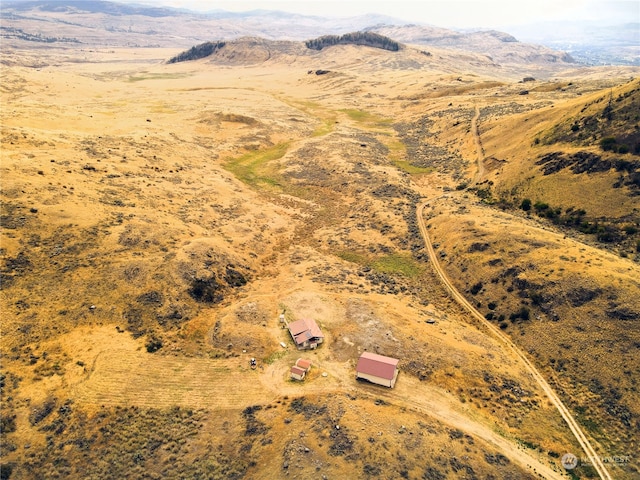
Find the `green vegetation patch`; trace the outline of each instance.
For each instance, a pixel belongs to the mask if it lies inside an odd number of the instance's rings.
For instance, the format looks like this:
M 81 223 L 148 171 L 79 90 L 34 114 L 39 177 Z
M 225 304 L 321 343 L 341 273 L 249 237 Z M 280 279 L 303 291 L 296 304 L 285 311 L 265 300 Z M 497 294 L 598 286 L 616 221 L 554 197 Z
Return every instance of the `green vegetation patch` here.
M 348 115 L 350 119 L 354 120 L 354 121 L 372 126 L 381 127 L 388 127 L 392 125 L 392 120 L 383 118 L 365 111 L 360 110 L 356 109 L 340 109 L 339 111 L 344 113 Z
M 367 255 L 351 251 L 342 251 L 337 254 L 341 259 L 357 264 L 368 267 L 380 273 L 397 274 L 413 278 L 423 274 L 423 267 L 408 254 L 396 253 L 373 258 Z
M 334 111 L 326 109 L 316 102 L 310 101 L 304 101 L 296 99 L 284 98 L 280 98 L 281 101 L 305 113 L 318 119 L 320 123 L 311 134 L 312 137 L 317 137 L 326 135 L 334 131 L 336 120 Z
M 408 173 L 413 175 L 417 175 L 433 173 L 436 169 L 432 167 L 423 167 L 412 165 L 411 162 L 398 160 L 393 162 L 396 167 Z
M 365 266 L 369 266 L 369 257 L 365 255 L 356 252 L 348 251 L 338 252 L 337 256 L 344 260 L 349 262 L 354 263 Z
M 420 275 L 423 271 L 421 265 L 410 256 L 403 254 L 391 254 L 379 258 L 373 261 L 371 265 L 374 269 L 384 273 L 399 274 L 409 277 L 415 277 Z
M 317 137 L 326 135 L 334 131 L 335 119 L 327 119 L 322 122 L 312 133 L 312 137 Z
M 154 73 L 142 72 L 137 75 L 129 75 L 127 79 L 128 82 L 135 82 L 149 80 L 165 80 L 186 78 L 190 75 L 186 73 Z
M 265 358 L 264 359 L 264 363 L 268 365 L 272 364 L 278 360 L 284 357 L 288 354 L 288 351 L 283 349 L 284 350 L 278 350 L 273 352 Z
M 388 156 L 389 160 L 393 163 L 395 167 L 412 175 L 428 174 L 434 172 L 436 168 L 430 167 L 423 167 L 411 164 L 410 162 L 406 160 L 407 149 L 405 144 L 395 138 L 391 138 L 383 140 L 384 145 L 389 149 Z
M 230 160 L 223 165 L 227 170 L 234 174 L 238 179 L 247 184 L 256 187 L 262 187 L 266 186 L 275 187 L 279 187 L 280 183 L 277 177 L 276 170 L 273 166 L 268 166 L 269 162 L 282 158 L 286 153 L 290 144 L 287 142 L 278 144 L 270 148 L 254 152 L 250 152 L 240 157 Z

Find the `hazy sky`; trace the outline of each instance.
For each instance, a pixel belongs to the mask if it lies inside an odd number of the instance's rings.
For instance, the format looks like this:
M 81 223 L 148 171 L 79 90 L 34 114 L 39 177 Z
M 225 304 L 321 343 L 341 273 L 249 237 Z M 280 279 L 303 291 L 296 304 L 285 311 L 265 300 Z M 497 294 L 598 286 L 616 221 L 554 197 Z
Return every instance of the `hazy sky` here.
M 129 3 L 140 3 L 171 6 L 199 11 L 207 11 L 219 9 L 238 12 L 258 9 L 277 10 L 314 15 L 345 17 L 368 13 L 380 13 L 412 22 L 429 24 L 444 27 L 477 27 L 492 28 L 501 26 L 518 25 L 548 20 L 591 20 L 605 23 L 640 22 L 640 0 L 488 0 L 295 0 L 137 0 L 119 0 Z

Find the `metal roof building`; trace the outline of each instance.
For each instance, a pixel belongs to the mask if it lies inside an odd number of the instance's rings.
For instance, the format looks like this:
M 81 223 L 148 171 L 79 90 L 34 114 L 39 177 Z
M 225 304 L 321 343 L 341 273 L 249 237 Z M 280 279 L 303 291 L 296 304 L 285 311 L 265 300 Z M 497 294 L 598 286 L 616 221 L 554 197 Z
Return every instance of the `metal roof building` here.
M 377 384 L 393 388 L 399 372 L 398 367 L 399 360 L 370 352 L 363 352 L 358 361 L 356 368 L 356 379 L 362 379 Z
M 307 349 L 309 348 L 314 349 L 324 341 L 324 335 L 315 321 L 310 319 L 301 319 L 288 324 L 289 331 L 298 349 Z

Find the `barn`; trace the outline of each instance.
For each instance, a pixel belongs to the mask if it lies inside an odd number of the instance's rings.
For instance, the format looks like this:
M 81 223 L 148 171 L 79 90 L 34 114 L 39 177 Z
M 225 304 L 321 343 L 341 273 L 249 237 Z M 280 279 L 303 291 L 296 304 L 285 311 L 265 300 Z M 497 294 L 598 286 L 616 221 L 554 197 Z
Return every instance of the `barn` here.
M 289 331 L 298 349 L 314 349 L 324 341 L 324 335 L 315 321 L 311 319 L 301 319 L 288 324 Z
M 356 379 L 366 380 L 373 383 L 393 388 L 399 372 L 398 367 L 399 360 L 370 352 L 363 352 L 358 361 L 356 368 Z

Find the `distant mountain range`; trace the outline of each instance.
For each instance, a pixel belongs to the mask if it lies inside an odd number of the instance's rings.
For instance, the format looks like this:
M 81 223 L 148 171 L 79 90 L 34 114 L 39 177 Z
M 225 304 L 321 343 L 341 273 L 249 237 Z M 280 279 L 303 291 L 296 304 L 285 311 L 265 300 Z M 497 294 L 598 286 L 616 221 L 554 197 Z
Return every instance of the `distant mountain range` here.
M 554 49 L 564 50 L 579 62 L 594 65 L 610 64 L 625 65 L 640 65 L 640 22 L 632 22 L 616 25 L 602 25 L 590 22 L 561 23 L 555 22 L 546 22 L 508 28 L 509 32 L 523 41 L 542 44 Z
M 2 37 L 12 38 L 10 29 L 19 29 L 26 37 L 37 38 L 38 34 L 49 39 L 58 38 L 75 39 L 82 43 L 95 43 L 97 30 L 101 29 L 111 34 L 102 39 L 110 45 L 143 46 L 157 46 L 182 48 L 209 41 L 229 40 L 245 36 L 254 36 L 274 40 L 305 40 L 323 35 L 339 35 L 356 31 L 376 32 L 405 43 L 452 48 L 482 53 L 498 61 L 512 55 L 507 50 L 516 50 L 520 62 L 529 56 L 539 60 L 577 62 L 590 65 L 640 65 L 640 24 L 636 23 L 614 26 L 600 26 L 588 23 L 540 24 L 510 28 L 509 32 L 456 30 L 440 28 L 435 26 L 410 24 L 400 19 L 374 14 L 339 19 L 302 15 L 270 10 L 256 10 L 238 13 L 218 10 L 202 13 L 181 9 L 126 4 L 95 0 L 69 0 L 55 1 L 28 0 L 7 2 L 0 12 L 3 23 Z M 38 22 L 38 32 L 30 31 L 23 24 L 31 19 Z M 525 52 L 527 42 L 543 46 L 534 48 L 534 52 Z

